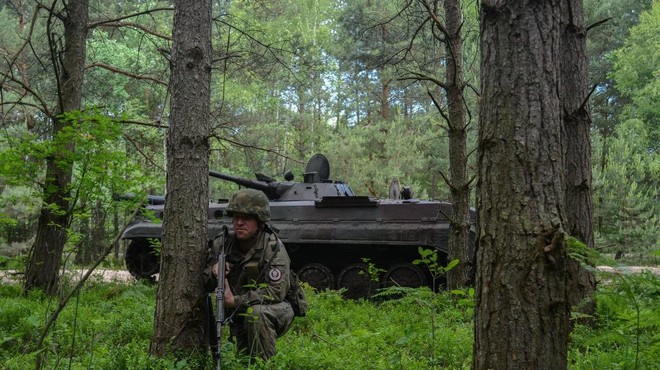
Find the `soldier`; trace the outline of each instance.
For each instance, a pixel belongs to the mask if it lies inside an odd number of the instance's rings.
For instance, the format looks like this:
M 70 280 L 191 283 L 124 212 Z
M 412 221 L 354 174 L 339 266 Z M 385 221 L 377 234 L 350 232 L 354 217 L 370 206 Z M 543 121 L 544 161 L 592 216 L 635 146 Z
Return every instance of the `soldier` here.
M 263 192 L 253 189 L 242 189 L 230 198 L 225 214 L 232 217 L 233 235 L 225 244 L 226 258 L 226 273 L 224 295 L 225 316 L 230 324 L 231 335 L 235 340 L 238 351 L 254 357 L 261 356 L 265 361 L 276 353 L 276 339 L 284 334 L 290 327 L 294 317 L 291 305 L 284 299 L 290 287 L 290 259 L 284 246 L 277 236 L 265 223 L 270 220 L 270 210 L 269 201 Z M 207 272 L 209 288 L 217 286 L 218 265 L 216 262 Z

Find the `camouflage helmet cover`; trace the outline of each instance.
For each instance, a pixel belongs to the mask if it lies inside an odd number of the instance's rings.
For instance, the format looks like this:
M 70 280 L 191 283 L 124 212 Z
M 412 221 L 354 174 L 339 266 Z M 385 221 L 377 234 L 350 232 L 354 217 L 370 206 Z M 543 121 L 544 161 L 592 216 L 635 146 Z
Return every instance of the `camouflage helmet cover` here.
M 260 221 L 265 222 L 270 221 L 270 208 L 268 199 L 264 193 L 255 189 L 246 188 L 240 190 L 231 196 L 225 212 L 227 216 L 232 217 L 234 213 L 246 214 L 256 216 Z

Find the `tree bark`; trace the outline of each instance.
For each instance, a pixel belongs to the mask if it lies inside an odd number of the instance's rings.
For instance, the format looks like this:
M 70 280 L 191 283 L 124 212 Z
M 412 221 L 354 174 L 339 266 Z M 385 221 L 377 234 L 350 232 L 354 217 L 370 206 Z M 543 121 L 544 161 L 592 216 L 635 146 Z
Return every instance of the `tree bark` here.
M 27 262 L 24 287 L 25 291 L 35 288 L 40 288 L 52 296 L 57 290 L 62 253 L 67 239 L 67 229 L 71 220 L 70 199 L 70 187 L 73 166 L 69 154 L 75 150 L 73 142 L 69 140 L 57 144 L 54 153 L 46 160 L 46 175 L 43 187 L 43 206 L 40 213 L 34 245 Z M 52 134 L 55 143 L 61 133 L 72 124 L 60 114 L 81 109 L 84 68 L 86 53 L 87 23 L 88 19 L 88 0 L 70 0 L 60 15 L 64 17 L 62 21 L 64 26 L 64 50 L 58 50 L 54 43 L 50 44 L 54 69 L 61 72 L 57 75 L 58 87 L 58 117 L 53 117 Z M 56 19 L 55 15 L 51 13 L 51 18 Z
M 174 21 L 170 84 L 172 93 L 170 123 L 167 140 L 167 190 L 164 216 L 160 275 L 155 318 L 154 333 L 151 344 L 151 353 L 157 355 L 176 354 L 207 353 L 209 340 L 209 310 L 202 272 L 205 268 L 207 248 L 209 141 L 211 131 L 210 116 L 211 41 L 211 0 L 179 0 L 174 2 Z
M 481 95 L 478 155 L 479 176 L 478 191 L 478 216 L 479 238 L 477 257 L 475 332 L 473 369 L 562 369 L 567 367 L 567 351 L 570 305 L 567 298 L 567 254 L 564 246 L 565 202 L 564 171 L 559 94 L 560 0 L 546 0 L 530 2 L 487 0 L 481 3 Z
M 445 13 L 447 36 L 445 43 L 445 48 L 447 55 L 446 82 L 446 89 L 448 105 L 448 128 L 450 171 L 450 187 L 453 212 L 451 219 L 448 247 L 449 251 L 448 256 L 450 260 L 459 259 L 460 263 L 448 272 L 447 283 L 449 290 L 467 286 L 472 281 L 473 275 L 472 264 L 474 260 L 473 249 L 469 244 L 470 221 L 469 214 L 469 197 L 470 191 L 467 173 L 467 143 L 466 108 L 463 95 L 464 88 L 462 54 L 462 13 L 459 0 L 445 0 Z
M 389 101 L 390 97 L 389 98 L 390 90 L 390 79 L 381 79 L 381 109 L 380 113 L 382 118 L 386 121 L 388 121 L 390 117 Z
M 588 94 L 588 62 L 586 48 L 586 33 L 582 0 L 562 0 L 561 51 L 561 94 L 564 136 L 566 152 L 566 198 L 567 234 L 582 242 L 589 248 L 594 248 L 592 188 L 591 159 L 591 143 L 590 136 L 591 118 L 587 102 Z M 572 287 L 570 291 L 570 301 L 572 305 L 577 305 L 585 298 L 589 297 L 595 292 L 596 286 L 595 278 L 592 273 L 581 267 L 579 261 L 571 261 L 569 270 Z M 593 303 L 583 303 L 582 312 L 593 315 L 595 307 Z

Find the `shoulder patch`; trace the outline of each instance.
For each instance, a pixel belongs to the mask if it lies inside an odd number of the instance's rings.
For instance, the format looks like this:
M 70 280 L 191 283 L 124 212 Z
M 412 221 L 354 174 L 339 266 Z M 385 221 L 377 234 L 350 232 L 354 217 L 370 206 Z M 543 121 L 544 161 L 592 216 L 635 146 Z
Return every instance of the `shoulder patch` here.
M 282 279 L 282 271 L 277 267 L 273 267 L 275 266 L 271 267 L 268 275 L 271 282 L 277 283 L 278 282 Z

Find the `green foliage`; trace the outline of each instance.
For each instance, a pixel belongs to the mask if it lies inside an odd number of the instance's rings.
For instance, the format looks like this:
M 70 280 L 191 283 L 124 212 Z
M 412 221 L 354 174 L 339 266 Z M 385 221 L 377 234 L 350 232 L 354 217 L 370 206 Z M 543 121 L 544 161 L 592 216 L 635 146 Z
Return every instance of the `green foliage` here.
M 140 33 L 133 29 L 128 28 L 106 32 L 106 29 L 95 28 L 90 36 L 87 49 L 88 56 L 93 62 L 111 66 L 116 69 L 150 77 L 167 83 L 167 71 L 161 55 L 157 53 L 156 47 L 166 47 L 165 41 L 154 38 L 150 39 L 151 48 L 141 45 L 145 41 Z M 123 74 L 116 73 L 104 68 L 92 68 L 86 74 L 86 83 L 91 87 L 98 87 L 103 86 L 103 88 L 89 88 L 88 103 L 116 107 L 121 115 L 129 114 L 135 118 L 157 119 L 158 106 L 166 103 L 165 91 L 167 86 L 155 84 L 146 84 Z
M 652 140 L 647 126 L 638 120 L 634 119 L 625 122 L 616 128 L 615 135 L 609 142 L 607 156 L 608 160 L 604 166 L 594 166 L 594 200 L 595 208 L 594 217 L 596 228 L 596 245 L 598 249 L 606 252 L 643 253 L 657 248 L 659 244 L 660 214 L 660 202 L 657 197 L 657 190 L 660 186 L 660 154 L 656 151 L 649 152 Z M 598 151 L 605 150 L 602 142 L 597 142 L 594 148 Z
M 46 360 L 50 365 L 46 368 L 55 368 L 60 361 L 72 362 L 74 370 L 93 367 L 104 369 L 150 368 L 152 363 L 159 364 L 146 356 L 153 328 L 151 319 L 153 315 L 156 287 L 137 284 L 96 283 L 89 286 L 63 312 L 45 341 Z M 0 329 L 0 360 L 6 369 L 16 369 L 33 368 L 37 354 L 32 347 L 39 335 L 45 318 L 56 305 L 38 291 L 31 291 L 28 297 L 23 296 L 19 285 L 3 285 L 0 289 L 1 302 Z M 168 367 L 155 365 L 153 368 L 164 369 Z
M 570 236 L 567 236 L 564 241 L 568 252 L 568 256 L 580 262 L 583 267 L 591 269 L 595 266 L 608 265 L 609 260 L 605 258 L 599 253 L 574 237 Z
M 23 241 L 18 234 L 20 230 L 29 229 L 34 222 L 33 219 L 39 210 L 40 202 L 39 196 L 35 192 L 35 188 L 22 185 L 16 185 L 14 186 L 6 186 L 4 190 L 0 195 L 0 230 L 4 231 L 0 236 L 0 245 L 5 243 L 10 244 L 16 241 Z
M 438 123 L 429 123 L 428 118 L 406 119 L 398 117 L 390 120 L 376 119 L 370 124 L 339 128 L 332 133 L 328 134 L 331 139 L 321 149 L 328 157 L 336 174 L 335 177 L 346 182 L 359 194 L 387 197 L 390 182 L 393 177 L 398 177 L 401 186 L 412 186 L 414 197 L 422 199 L 429 197 L 447 199 L 449 190 L 438 175 L 430 176 L 431 173 L 437 173 L 437 169 L 447 170 L 448 166 L 447 156 L 437 153 L 447 153 L 447 139 L 442 134 L 442 126 Z
M 656 196 L 660 175 L 660 161 L 658 155 L 658 143 L 660 139 L 660 125 L 658 121 L 660 101 L 658 49 L 659 42 L 658 31 L 660 8 L 657 1 L 643 0 L 633 2 L 599 1 L 588 0 L 584 3 L 589 25 L 604 20 L 608 21 L 593 28 L 588 39 L 589 45 L 591 81 L 598 86 L 590 100 L 594 129 L 593 157 L 594 220 L 597 249 L 610 253 L 620 253 L 645 260 L 649 250 L 657 248 L 660 205 Z
M 660 308 L 660 278 L 647 272 L 640 274 L 620 275 L 600 274 L 605 280 L 596 294 L 597 314 L 594 325 L 577 324 L 572 336 L 569 357 L 574 368 L 584 369 L 599 368 L 634 369 L 654 369 L 660 361 L 660 317 L 657 313 Z
M 657 1 L 652 4 L 651 8 L 640 15 L 639 23 L 630 29 L 630 35 L 626 40 L 623 46 L 614 53 L 614 68 L 611 73 L 616 82 L 616 86 L 622 95 L 631 99 L 631 103 L 627 105 L 623 118 L 636 118 L 648 124 L 647 130 L 650 134 L 649 149 L 657 153 L 660 136 L 660 54 L 658 50 L 660 46 L 660 5 Z
M 408 302 L 420 308 L 419 316 L 424 318 L 430 332 L 430 364 L 444 367 L 448 366 L 435 345 L 442 336 L 443 325 L 455 319 L 462 323 L 464 318 L 472 317 L 473 313 L 475 292 L 473 288 L 448 291 L 442 291 L 438 294 L 432 293 L 437 289 L 436 284 L 449 271 L 458 264 L 459 260 L 452 260 L 445 266 L 438 261 L 438 255 L 437 251 L 420 247 L 418 251 L 421 258 L 413 261 L 414 266 L 422 264 L 430 271 L 433 281 L 433 291 L 427 288 L 417 289 L 395 286 L 383 289 L 375 297 L 395 298 L 400 302 Z M 408 338 L 404 337 L 403 341 L 407 344 Z
M 619 1 L 585 0 L 584 4 L 586 24 L 592 27 L 587 38 L 587 42 L 589 61 L 590 86 L 599 85 L 590 99 L 593 125 L 606 135 L 620 122 L 616 118 L 621 112 L 626 101 L 616 87 L 616 81 L 612 80 L 612 69 L 615 61 L 613 57 L 614 52 L 622 46 L 630 33 L 630 28 L 639 22 L 640 14 L 647 10 L 655 0 L 641 0 L 625 2 Z
M 418 251 L 421 257 L 421 258 L 413 261 L 412 263 L 415 265 L 419 265 L 423 264 L 427 267 L 431 274 L 433 279 L 433 290 L 437 290 L 436 282 L 441 278 L 443 278 L 446 274 L 449 271 L 459 264 L 459 259 L 455 259 L 449 262 L 446 266 L 441 263 L 438 259 L 438 254 L 436 250 L 420 248 L 419 246 Z
M 0 184 L 0 240 L 0 244 L 10 244 L 15 241 L 24 242 L 25 238 L 20 235 L 22 231 L 29 230 L 36 220 L 41 204 L 41 193 L 38 187 L 38 176 L 42 171 L 41 162 L 46 152 L 46 146 L 38 140 L 35 135 L 17 127 L 10 127 L 0 131 Z
M 300 348 L 299 352 L 280 349 L 280 353 L 268 364 L 270 368 L 286 369 L 349 368 L 427 368 L 433 367 L 458 369 L 469 367 L 471 332 L 468 318 L 460 312 L 452 311 L 450 294 L 436 295 L 437 300 L 433 301 L 433 294 L 427 289 L 420 289 L 417 294 L 413 292 L 398 300 L 387 300 L 377 303 L 365 301 L 342 300 L 337 292 L 309 293 L 310 305 L 309 317 L 295 322 L 292 331 L 280 340 L 280 347 Z M 428 319 L 428 306 L 419 305 L 420 299 L 442 308 L 448 308 L 448 320 L 438 321 L 437 341 L 429 341 L 432 336 L 430 320 L 419 320 L 420 316 Z M 454 317 L 462 318 L 455 322 Z
M 3 269 L 11 270 L 24 271 L 27 258 L 26 252 L 27 248 L 19 252 L 21 253 L 13 257 L 6 256 L 7 251 L 3 249 L 0 252 L 0 268 Z
M 427 288 L 399 290 L 398 299 L 374 300 L 344 300 L 337 291 L 316 292 L 305 287 L 310 306 L 307 318 L 296 318 L 290 331 L 278 340 L 278 354 L 268 362 L 236 355 L 234 344 L 223 338 L 223 369 L 432 369 L 467 369 L 471 367 L 474 291 L 471 287 L 462 291 L 433 293 Z M 148 353 L 153 327 L 153 316 L 157 286 L 152 285 L 91 282 L 62 313 L 45 342 L 46 368 L 58 368 L 65 364 L 73 369 L 155 369 L 214 368 L 208 352 L 203 360 L 193 354 L 164 358 L 151 357 Z M 597 314 L 589 325 L 577 323 L 571 338 L 569 353 L 569 369 L 652 369 L 660 359 L 660 320 L 658 316 L 660 283 L 657 277 L 647 273 L 639 275 L 599 275 L 603 282 L 597 293 Z M 46 316 L 56 305 L 37 289 L 25 297 L 19 285 L 1 285 L 0 292 L 0 361 L 7 370 L 33 368 L 36 355 L 32 347 L 40 333 Z
M 576 321 L 576 326 L 572 334 L 572 343 L 569 354 L 575 368 L 606 368 L 639 369 L 653 368 L 653 364 L 657 364 L 660 334 L 660 317 L 656 314 L 660 306 L 660 279 L 648 271 L 638 274 L 629 272 L 627 267 L 588 247 L 576 239 L 570 237 L 566 239 L 569 255 L 573 258 L 581 262 L 583 268 L 590 270 L 600 282 L 598 289 L 593 299 L 598 304 L 595 316 L 586 316 L 578 311 L 573 311 L 573 319 L 590 319 Z M 600 266 L 599 270 L 593 266 Z
M 40 206 L 40 187 L 44 171 L 44 160 L 55 152 L 62 153 L 61 159 L 73 164 L 73 181 L 70 189 L 74 207 L 70 210 L 61 210 L 50 204 L 42 205 L 50 208 L 52 212 L 71 211 L 73 216 L 69 236 L 69 245 L 75 245 L 88 236 L 89 231 L 86 227 L 94 212 L 104 215 L 115 211 L 114 206 L 133 207 L 131 202 L 115 203 L 114 195 L 130 192 L 144 193 L 142 182 L 149 182 L 143 177 L 139 178 L 135 176 L 138 171 L 134 161 L 128 158 L 124 147 L 116 144 L 122 139 L 122 127 L 119 121 L 108 116 L 94 108 L 83 112 L 67 112 L 59 118 L 68 122 L 67 127 L 51 140 L 38 140 L 32 133 L 16 129 L 5 131 L 0 137 L 0 157 L 7 185 L 0 197 L 0 230 L 4 230 L 8 234 L 15 228 L 35 218 Z M 68 144 L 73 142 L 74 152 L 66 149 Z M 14 130 L 20 135 L 9 135 Z
M 312 309 L 306 318 L 298 318 L 289 332 L 278 341 L 278 354 L 268 363 L 236 356 L 233 344 L 223 339 L 223 369 L 253 369 L 384 368 L 427 368 L 435 366 L 459 369 L 469 367 L 471 334 L 469 314 L 452 309 L 452 294 L 433 295 L 427 290 L 419 290 L 419 297 L 431 301 L 447 313 L 447 319 L 440 322 L 436 344 L 428 343 L 430 335 L 428 322 L 418 319 L 427 312 L 412 296 L 405 299 L 375 303 L 345 300 L 336 292 L 315 293 L 307 289 Z M 71 363 L 73 369 L 93 368 L 106 369 L 164 369 L 177 368 L 193 360 L 156 359 L 148 355 L 156 288 L 137 283 L 126 285 L 95 283 L 83 291 L 77 301 L 66 308 L 46 342 L 47 362 L 51 368 L 58 362 Z M 20 369 L 33 367 L 35 355 L 25 344 L 33 343 L 50 305 L 46 297 L 37 293 L 22 298 L 19 286 L 3 286 L 0 290 L 0 310 L 4 313 L 0 317 L 0 359 L 8 369 Z M 430 358 L 435 350 L 438 356 Z
M 379 282 L 381 279 L 380 280 L 380 275 L 385 272 L 387 271 L 383 269 L 378 267 L 368 258 L 362 258 L 362 260 L 367 266 L 367 273 L 369 276 L 371 281 L 375 283 Z M 361 274 L 364 271 L 360 271 Z

